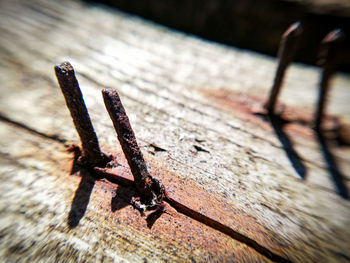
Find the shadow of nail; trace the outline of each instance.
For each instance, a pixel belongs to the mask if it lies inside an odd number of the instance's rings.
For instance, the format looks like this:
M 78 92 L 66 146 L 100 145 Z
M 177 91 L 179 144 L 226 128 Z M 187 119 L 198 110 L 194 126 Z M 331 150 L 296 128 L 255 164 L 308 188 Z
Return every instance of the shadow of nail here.
M 301 178 L 305 179 L 307 173 L 307 169 L 305 165 L 303 163 L 298 153 L 295 151 L 293 143 L 290 139 L 288 135 L 284 132 L 283 128 L 286 123 L 281 119 L 277 116 L 269 116 L 269 120 L 272 126 L 277 137 L 281 143 L 284 150 L 285 150 L 286 154 L 292 165 L 292 166 Z
M 327 144 L 326 138 L 323 136 L 321 132 L 317 131 L 315 131 L 315 135 L 317 140 L 319 144 L 320 150 L 322 154 L 327 165 L 327 166 L 329 173 L 332 177 L 336 188 L 339 195 L 345 199 L 349 199 L 349 193 L 347 188 L 344 182 L 344 177 L 338 167 L 334 157 Z
M 79 185 L 75 193 L 73 200 L 72 199 L 71 209 L 68 216 L 68 225 L 70 229 L 75 228 L 79 223 L 81 219 L 84 215 L 86 211 L 90 198 L 96 179 L 89 174 L 90 173 L 83 169 L 80 172 L 81 176 L 81 180 Z
M 148 215 L 146 219 L 147 223 L 147 226 L 150 230 L 154 224 L 157 220 L 164 212 L 163 210 L 158 210 L 152 213 L 153 214 Z
M 120 210 L 125 207 L 132 204 L 131 203 L 132 198 L 135 194 L 135 190 L 130 187 L 126 187 L 118 185 L 118 187 L 115 194 L 112 198 L 111 203 L 111 211 L 114 212 Z

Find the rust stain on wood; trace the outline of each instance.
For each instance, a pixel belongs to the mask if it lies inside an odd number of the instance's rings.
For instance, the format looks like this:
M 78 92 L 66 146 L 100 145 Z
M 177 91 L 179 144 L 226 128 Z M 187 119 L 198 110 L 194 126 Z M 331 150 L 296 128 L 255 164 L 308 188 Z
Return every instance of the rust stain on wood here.
M 173 172 L 168 171 L 164 165 L 159 165 L 156 160 L 151 160 L 152 175 L 157 175 L 166 188 L 166 201 L 165 212 L 157 211 L 140 221 L 141 216 L 132 209 L 127 209 L 127 215 L 124 217 L 132 221 L 129 223 L 143 231 L 146 220 L 148 228 L 157 230 L 161 236 L 161 234 L 180 242 L 195 244 L 201 246 L 210 247 L 212 251 L 222 251 L 221 245 L 228 237 L 241 244 L 249 247 L 271 260 L 281 262 L 289 262 L 282 254 L 283 241 L 279 239 L 277 235 L 259 223 L 253 218 L 237 208 L 226 200 L 217 198 L 201 187 L 195 182 L 191 180 L 183 180 Z M 127 168 L 126 160 L 119 154 L 117 155 L 118 165 L 111 169 L 107 169 L 96 168 L 96 173 L 107 178 L 112 182 L 103 181 L 112 191 L 119 192 L 118 197 L 123 204 L 122 207 L 130 206 L 134 197 L 137 195 L 134 188 L 134 180 L 130 172 Z M 106 218 L 115 218 L 112 220 L 118 220 L 118 216 L 113 213 L 113 200 L 112 198 L 111 210 L 112 214 Z M 177 219 L 180 220 L 181 230 L 178 234 L 176 229 L 180 227 L 170 222 Z M 115 182 L 120 183 L 125 186 L 116 186 Z M 159 217 L 165 219 L 158 224 Z M 210 232 L 210 237 L 208 240 L 208 232 Z M 198 227 L 192 226 L 198 224 Z
M 266 112 L 263 108 L 266 96 L 259 97 L 254 95 L 237 92 L 226 89 L 221 89 L 217 90 L 211 89 L 203 88 L 199 90 L 210 99 L 211 103 L 222 110 L 234 115 L 239 118 L 250 122 L 266 130 L 272 130 L 271 126 L 268 121 L 264 120 Z M 296 135 L 298 135 L 307 139 L 312 139 L 314 136 L 312 129 L 312 113 L 304 110 L 300 108 L 280 103 L 277 107 L 281 113 L 281 121 L 286 124 L 286 130 Z M 348 129 L 348 123 L 340 123 L 335 116 L 326 115 L 324 118 L 326 128 L 331 131 L 335 131 L 336 135 L 343 144 L 347 144 L 349 140 L 348 136 L 344 135 L 343 131 Z
M 113 229 L 121 226 L 135 228 L 140 235 L 150 235 L 157 240 L 158 245 L 169 246 L 166 241 L 175 242 L 176 246 L 174 252 L 182 247 L 188 250 L 198 250 L 202 253 L 208 253 L 213 257 L 225 261 L 249 259 L 270 262 L 267 258 L 257 253 L 251 248 L 242 242 L 238 242 L 225 234 L 210 227 L 204 223 L 193 219 L 179 212 L 167 203 L 164 211 L 157 211 L 147 217 L 141 216 L 140 212 L 131 205 L 132 198 L 138 195 L 135 188 L 129 183 L 133 181 L 133 178 L 126 161 L 122 153 L 117 153 L 116 158 L 118 161 L 118 165 L 112 169 L 109 169 L 109 173 L 118 175 L 118 181 L 121 177 L 125 177 L 125 185 L 119 185 L 113 182 L 113 177 L 109 180 L 103 179 L 96 180 L 94 184 L 92 197 L 90 199 L 91 205 L 107 225 Z M 163 166 L 159 166 L 156 162 L 152 161 L 152 173 L 158 176 L 168 186 L 169 194 L 172 198 L 176 198 L 198 210 L 204 215 L 213 215 L 217 212 L 223 216 L 231 216 L 237 219 L 239 225 L 242 221 L 249 225 L 255 223 L 248 216 L 238 219 L 233 209 L 231 212 L 223 211 L 229 209 L 224 202 L 221 203 L 204 190 L 191 181 L 181 181 L 175 173 L 170 172 Z M 80 177 L 88 176 L 81 171 L 74 174 Z M 69 171 L 69 167 L 65 167 L 65 171 Z M 60 176 L 67 176 L 67 174 L 61 174 Z M 257 229 L 249 229 L 254 232 Z

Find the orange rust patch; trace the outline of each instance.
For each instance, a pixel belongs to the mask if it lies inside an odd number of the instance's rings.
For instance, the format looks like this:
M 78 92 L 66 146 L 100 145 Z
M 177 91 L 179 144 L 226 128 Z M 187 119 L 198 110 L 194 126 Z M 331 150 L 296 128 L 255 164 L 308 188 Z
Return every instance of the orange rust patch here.
M 203 94 L 210 99 L 210 102 L 214 102 L 215 106 L 216 106 L 228 112 L 233 114 L 241 119 L 250 120 L 253 122 L 259 121 L 263 124 L 264 123 L 261 119 L 256 117 L 257 116 L 252 115 L 252 110 L 259 111 L 264 102 L 262 99 L 256 96 L 241 93 L 225 89 L 214 90 L 212 89 L 199 89 Z
M 167 171 L 165 168 L 157 167 L 156 161 L 152 161 L 152 170 L 156 172 L 159 171 L 159 176 L 165 186 L 170 197 L 205 216 L 217 221 L 239 233 L 244 235 L 256 241 L 261 245 L 267 248 L 277 254 L 281 255 L 282 253 L 280 248 L 283 243 L 274 233 L 263 226 L 252 217 L 242 211 L 232 204 L 227 202 L 225 199 L 221 199 L 212 193 L 209 192 L 192 180 L 180 178 L 176 173 Z M 190 230 L 198 236 L 195 229 Z
M 168 204 L 166 204 L 166 212 L 147 219 L 130 205 L 130 198 L 136 194 L 133 187 L 124 187 L 103 179 L 95 182 L 90 201 L 89 207 L 93 207 L 95 213 L 98 213 L 111 228 L 123 226 L 135 228 L 141 234 L 158 240 L 162 245 L 181 247 L 186 250 L 198 250 L 202 251 L 201 259 L 220 258 L 220 261 L 247 260 L 259 261 L 267 259 L 245 244 L 237 241 L 229 236 L 183 214 L 178 212 Z M 243 234 L 248 236 L 275 253 L 280 254 L 277 243 L 271 237 L 275 236 L 252 218 L 225 201 L 219 199 L 199 186 L 193 180 L 184 180 L 175 173 L 167 171 L 163 165 L 159 165 L 156 160 L 151 160 L 152 173 L 158 175 L 171 197 L 202 214 L 212 218 Z M 132 178 L 127 162 L 122 154 L 118 153 L 116 157 L 119 165 L 112 169 L 114 173 L 127 178 Z
M 214 104 L 217 107 L 243 120 L 259 126 L 266 130 L 272 130 L 270 123 L 263 119 L 262 115 L 267 114 L 263 106 L 267 100 L 265 98 L 224 89 L 212 90 L 214 89 L 199 89 L 206 97 L 210 98 L 210 102 Z M 311 128 L 313 116 L 311 112 L 305 112 L 305 110 L 297 107 L 287 106 L 280 104 L 276 104 L 277 108 L 282 112 L 281 118 L 289 123 L 286 126 L 289 132 L 307 139 L 313 139 L 313 133 Z M 335 128 L 337 124 L 333 117 L 329 116 L 325 116 L 325 125 L 327 129 L 331 129 Z
M 100 216 L 104 218 L 104 223 L 109 225 L 111 228 L 118 227 L 126 227 L 136 229 L 139 234 L 155 240 L 162 246 L 171 246 L 175 248 L 182 248 L 188 251 L 197 250 L 201 251 L 199 259 L 203 260 L 207 260 L 215 258 L 221 261 L 232 261 L 236 260 L 243 261 L 250 260 L 257 261 L 266 260 L 265 258 L 243 243 L 237 242 L 226 235 L 209 227 L 178 212 L 166 203 L 166 212 L 149 220 L 144 217 L 129 204 L 130 197 L 135 193 L 133 187 L 125 187 L 117 185 L 106 180 L 100 180 L 95 183 L 93 196 L 90 201 L 91 205 Z M 161 177 L 165 183 L 171 183 L 167 180 L 168 176 L 177 176 L 174 174 L 163 173 Z M 125 169 L 120 168 L 116 168 L 126 176 L 130 176 Z M 118 159 L 123 163 L 121 167 L 126 163 L 125 159 Z

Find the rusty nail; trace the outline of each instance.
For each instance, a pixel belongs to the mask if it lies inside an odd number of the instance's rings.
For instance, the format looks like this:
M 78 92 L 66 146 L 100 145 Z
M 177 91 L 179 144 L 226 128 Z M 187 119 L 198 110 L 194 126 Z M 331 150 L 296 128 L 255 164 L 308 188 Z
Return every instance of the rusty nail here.
M 275 114 L 275 107 L 278 95 L 281 87 L 285 72 L 287 68 L 291 62 L 293 60 L 299 39 L 301 34 L 303 30 L 300 22 L 296 22 L 289 27 L 282 36 L 281 41 L 279 47 L 278 54 L 279 62 L 277 68 L 273 85 L 271 89 L 268 101 L 265 105 L 265 107 L 270 114 Z
M 345 36 L 341 29 L 337 29 L 328 33 L 322 41 L 320 46 L 319 59 L 319 64 L 323 67 L 322 72 L 320 84 L 320 88 L 318 100 L 316 113 L 315 114 L 314 127 L 316 130 L 320 130 L 325 109 L 326 99 L 328 93 L 329 87 L 329 83 L 331 78 L 335 72 L 338 65 L 339 65 L 340 59 L 341 50 Z
M 87 161 L 90 166 L 97 166 L 102 165 L 106 163 L 106 156 L 101 152 L 96 134 L 93 127 L 85 104 L 83 98 L 78 82 L 75 76 L 74 70 L 72 66 L 69 62 L 65 62 L 60 65 L 55 65 L 55 71 L 58 82 L 65 99 L 67 107 L 68 107 L 76 129 L 81 140 L 83 151 L 83 155 Z
M 118 139 L 121 145 L 122 149 L 130 167 L 132 173 L 134 177 L 135 185 L 138 190 L 145 198 L 145 203 L 148 209 L 153 209 L 161 206 L 164 198 L 164 187 L 159 181 L 151 176 L 148 171 L 147 166 L 140 149 L 137 143 L 136 138 L 132 129 L 128 118 L 118 94 L 116 90 L 111 90 L 103 89 L 102 91 L 104 102 L 118 136 Z

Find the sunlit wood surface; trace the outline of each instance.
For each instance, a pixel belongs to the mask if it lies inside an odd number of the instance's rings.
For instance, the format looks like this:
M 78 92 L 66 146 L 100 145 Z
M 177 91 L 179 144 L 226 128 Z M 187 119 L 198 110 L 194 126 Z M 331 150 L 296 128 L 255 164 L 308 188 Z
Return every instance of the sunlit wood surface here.
M 271 261 L 251 246 L 184 215 L 168 205 L 166 212 L 153 222 L 147 221 L 129 203 L 134 190 L 103 180 L 96 180 L 91 173 L 84 171 L 70 175 L 73 155 L 65 150 L 68 145 L 79 141 L 55 78 L 53 66 L 68 59 L 74 67 L 103 151 L 115 153 L 125 174 L 129 171 L 101 96 L 101 88 L 112 88 L 118 90 L 152 174 L 160 178 L 174 197 L 191 208 L 226 225 L 234 231 L 256 241 L 259 245 L 291 262 L 350 262 L 350 204 L 347 198 L 350 184 L 350 152 L 348 147 L 317 138 L 310 127 L 318 90 L 319 68 L 296 64 L 288 71 L 280 99 L 292 120 L 306 119 L 306 123 L 294 122 L 284 126 L 265 120 L 258 114 L 271 86 L 277 59 L 246 51 L 207 42 L 106 8 L 73 1 L 8 1 L 0 1 L 0 136 L 0 255 L 1 261 L 47 261 L 182 262 L 242 262 Z M 334 79 L 327 109 L 329 116 L 337 116 L 345 128 L 350 122 L 350 75 L 338 74 Z M 330 165 L 329 156 L 335 162 Z

